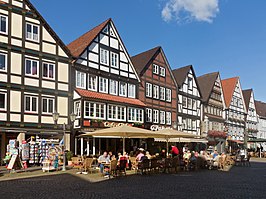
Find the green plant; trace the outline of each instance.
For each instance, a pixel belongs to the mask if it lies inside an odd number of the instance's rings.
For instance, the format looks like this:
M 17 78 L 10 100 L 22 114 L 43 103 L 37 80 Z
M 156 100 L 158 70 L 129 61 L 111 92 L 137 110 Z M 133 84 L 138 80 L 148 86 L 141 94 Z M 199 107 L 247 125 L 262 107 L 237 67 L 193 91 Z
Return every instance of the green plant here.
M 67 151 L 66 153 L 66 157 L 67 161 L 71 161 L 71 160 L 73 156 L 73 155 L 72 151 Z
M 143 124 L 142 123 L 138 123 L 137 122 L 133 123 L 133 126 L 136 127 L 142 127 Z

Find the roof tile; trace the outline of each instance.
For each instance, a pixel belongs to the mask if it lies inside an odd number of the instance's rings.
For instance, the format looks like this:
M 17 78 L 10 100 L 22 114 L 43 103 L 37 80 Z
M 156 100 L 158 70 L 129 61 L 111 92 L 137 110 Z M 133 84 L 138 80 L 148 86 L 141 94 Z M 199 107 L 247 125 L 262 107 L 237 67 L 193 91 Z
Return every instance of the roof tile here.
M 236 85 L 239 79 L 239 77 L 235 77 L 231 78 L 225 79 L 221 81 L 222 85 L 223 91 L 225 102 L 226 107 L 228 108 L 230 105 L 233 95 Z
M 102 30 L 111 20 L 111 18 L 108 19 L 94 28 L 84 34 L 77 39 L 72 42 L 69 44 L 67 46 L 71 53 L 74 57 L 79 57 L 81 54 L 86 48 L 96 37 Z

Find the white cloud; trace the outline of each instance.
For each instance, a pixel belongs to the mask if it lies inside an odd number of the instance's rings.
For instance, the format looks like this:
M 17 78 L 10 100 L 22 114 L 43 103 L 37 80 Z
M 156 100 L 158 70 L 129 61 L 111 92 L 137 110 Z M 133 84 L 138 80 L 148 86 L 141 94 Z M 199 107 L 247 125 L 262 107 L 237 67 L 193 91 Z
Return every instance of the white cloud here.
M 162 17 L 164 21 L 168 22 L 172 20 L 176 20 L 179 23 L 184 21 L 186 22 L 194 20 L 197 21 L 201 21 L 205 22 L 212 23 L 213 19 L 219 11 L 218 0 L 168 0 L 168 1 L 162 11 Z

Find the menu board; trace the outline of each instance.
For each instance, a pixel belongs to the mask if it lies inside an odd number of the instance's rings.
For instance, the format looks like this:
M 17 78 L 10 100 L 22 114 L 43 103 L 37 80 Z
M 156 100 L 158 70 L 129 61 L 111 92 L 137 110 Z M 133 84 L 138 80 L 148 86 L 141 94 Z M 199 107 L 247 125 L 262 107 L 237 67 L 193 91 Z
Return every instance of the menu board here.
M 12 155 L 12 156 L 9 163 L 7 168 L 8 170 L 12 170 L 16 161 L 18 155 Z

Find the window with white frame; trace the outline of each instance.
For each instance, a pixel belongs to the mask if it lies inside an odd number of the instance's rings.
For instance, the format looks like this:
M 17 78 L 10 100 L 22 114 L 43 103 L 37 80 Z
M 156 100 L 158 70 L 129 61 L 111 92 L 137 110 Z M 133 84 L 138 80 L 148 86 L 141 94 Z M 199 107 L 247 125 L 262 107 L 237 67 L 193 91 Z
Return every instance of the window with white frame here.
M 160 111 L 160 124 L 165 124 L 165 111 Z
M 76 87 L 86 89 L 86 73 L 80 72 L 81 71 L 76 71 Z
M 108 93 L 108 79 L 107 78 L 99 77 L 99 92 Z
M 0 71 L 6 71 L 7 67 L 7 55 L 3 53 L 0 52 Z
M 171 125 L 172 119 L 171 112 L 166 112 L 166 123 L 167 125 Z
M 165 88 L 164 87 L 160 87 L 160 100 L 165 100 Z
M 152 97 L 152 84 L 147 82 L 146 85 L 146 97 Z
M 165 68 L 164 67 L 160 67 L 160 76 L 165 77 Z
M 182 106 L 183 108 L 187 108 L 187 97 L 183 96 L 182 97 Z
M 111 67 L 118 68 L 119 67 L 118 64 L 118 54 L 113 52 L 111 52 Z
M 35 25 L 36 24 L 26 23 L 26 39 L 34 41 L 39 41 L 39 26 Z
M 27 75 L 34 76 L 38 76 L 38 68 L 39 62 L 35 60 L 27 59 L 25 61 L 25 66 L 26 64 L 25 69 L 25 74 Z
M 157 85 L 153 85 L 153 98 L 158 99 L 159 99 L 159 86 Z
M 7 34 L 8 30 L 7 32 L 8 28 L 8 20 L 7 16 L 1 15 L 0 16 L 0 33 L 1 33 Z
M 88 74 L 88 90 L 97 91 L 97 76 L 96 75 Z
M 74 101 L 74 112 L 77 118 L 80 118 L 81 116 L 81 102 L 80 101 L 76 101 L 75 103 Z
M 193 79 L 190 77 L 188 77 L 188 88 L 191 89 L 193 88 Z
M 146 121 L 148 122 L 152 122 L 152 109 L 148 108 L 146 110 Z
M 45 78 L 52 79 L 54 79 L 55 65 L 50 63 L 43 63 L 43 72 L 42 76 Z
M 128 121 L 131 122 L 138 122 L 143 123 L 143 109 L 135 108 L 133 108 L 129 107 L 128 110 Z
M 195 130 L 196 130 L 196 120 L 192 120 L 192 129 Z
M 110 64 L 109 63 L 109 54 L 108 50 L 102 49 L 101 47 L 100 52 L 100 63 L 106 65 Z
M 126 121 L 126 107 L 122 106 L 112 105 L 108 105 L 108 120 Z
M 159 74 L 159 66 L 155 64 L 153 64 L 153 73 L 155 74 Z
M 192 109 L 192 99 L 191 98 L 187 98 L 187 103 L 188 109 Z
M 123 82 L 119 82 L 119 95 L 122 96 L 126 97 L 127 95 L 127 83 Z
M 187 120 L 184 118 L 182 118 L 182 129 L 187 129 Z
M 85 118 L 96 119 L 105 119 L 105 112 L 106 108 L 105 104 L 99 103 L 89 102 L 85 101 L 84 106 L 84 116 Z
M 110 83 L 109 87 L 110 85 L 109 93 L 115 95 L 117 95 L 118 91 L 118 81 L 110 79 Z
M 192 109 L 195 110 L 197 109 L 197 102 L 194 98 L 192 101 Z
M 166 88 L 166 100 L 167 102 L 171 102 L 172 98 L 172 94 L 171 89 Z
M 128 84 L 128 97 L 132 98 L 136 98 L 136 86 L 133 84 Z
M 43 97 L 42 100 L 42 113 L 52 114 L 54 111 L 54 99 L 50 98 Z
M 159 123 L 159 110 L 153 110 L 153 123 Z
M 192 119 L 188 118 L 187 121 L 187 129 L 192 129 Z
M 0 90 L 0 110 L 6 110 L 7 104 L 6 106 L 7 101 L 6 100 L 6 95 L 8 95 L 4 92 L 1 92 Z
M 38 97 L 36 96 L 31 96 L 25 95 L 25 99 L 24 97 L 25 103 L 25 112 L 35 112 L 35 113 L 37 112 L 38 102 Z

